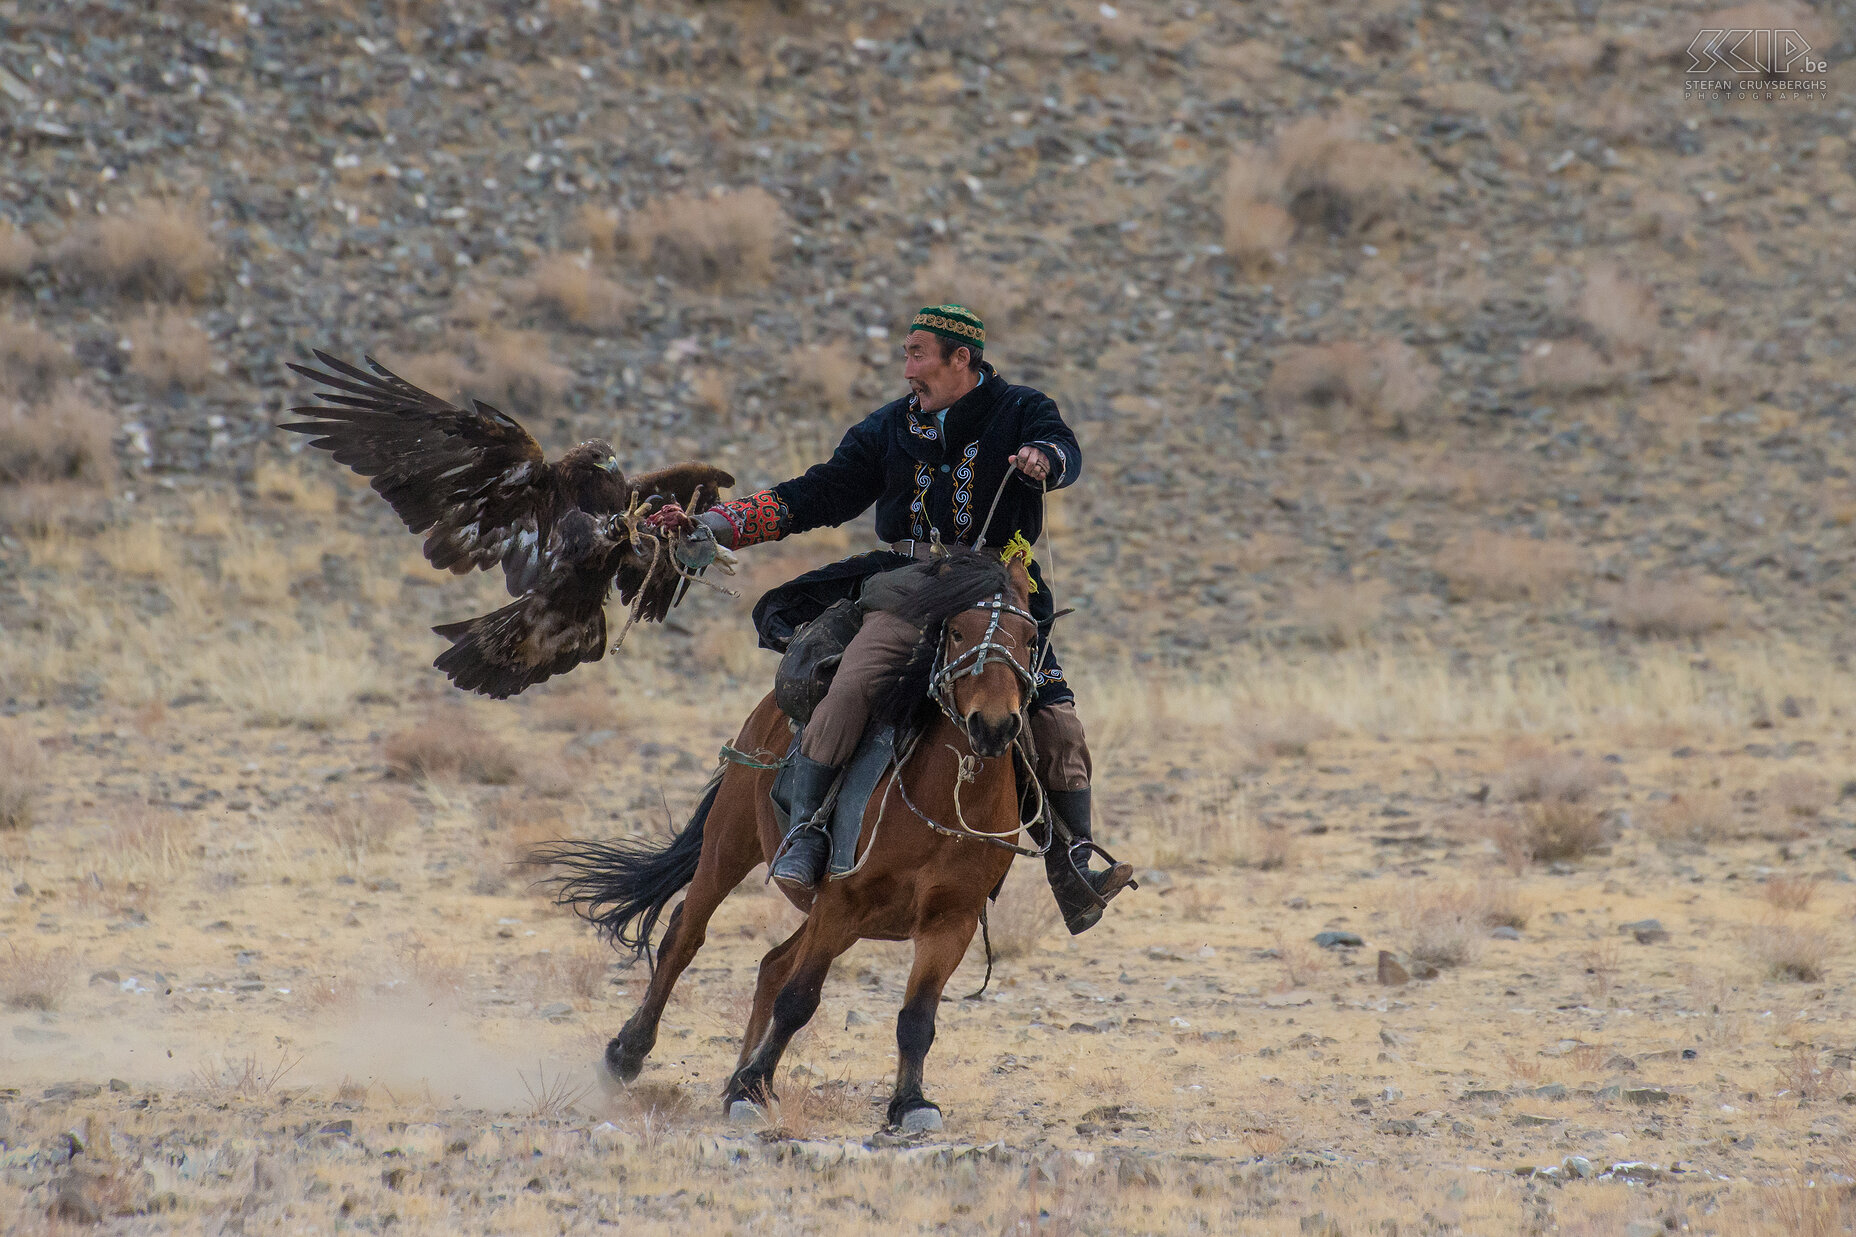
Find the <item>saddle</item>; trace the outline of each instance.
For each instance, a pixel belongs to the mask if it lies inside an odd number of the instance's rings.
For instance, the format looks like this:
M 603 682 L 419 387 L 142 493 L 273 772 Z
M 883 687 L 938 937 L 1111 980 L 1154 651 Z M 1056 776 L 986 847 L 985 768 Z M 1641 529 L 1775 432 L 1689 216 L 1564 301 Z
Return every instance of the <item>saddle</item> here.
M 854 870 L 865 812 L 877 786 L 895 758 L 894 731 L 889 725 L 869 727 L 841 774 L 831 804 L 828 836 L 830 841 L 827 880 L 843 876 Z M 798 752 L 804 729 L 802 725 L 795 730 L 788 752 L 770 790 L 770 798 L 782 836 L 789 831 L 791 798 L 790 785 L 791 757 Z

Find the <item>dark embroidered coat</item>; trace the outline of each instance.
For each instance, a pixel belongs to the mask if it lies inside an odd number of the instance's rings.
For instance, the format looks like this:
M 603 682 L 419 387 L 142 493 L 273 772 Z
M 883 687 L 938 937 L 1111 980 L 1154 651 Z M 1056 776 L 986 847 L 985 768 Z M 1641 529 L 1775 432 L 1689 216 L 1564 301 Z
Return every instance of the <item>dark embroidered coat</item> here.
M 779 532 L 781 536 L 848 522 L 874 506 L 877 537 L 885 542 L 928 538 L 933 527 L 944 541 L 974 544 L 996 493 L 999 505 L 986 531 L 986 544 L 1000 549 L 1018 532 L 1034 546 L 1042 532 L 1042 495 L 1038 483 L 1015 471 L 1005 480 L 1011 458 L 1024 446 L 1037 446 L 1051 461 L 1050 490 L 1071 485 L 1081 473 L 1081 449 L 1051 398 L 1035 389 L 1006 383 L 987 365 L 983 383 L 947 409 L 944 432 L 906 398 L 883 406 L 848 431 L 831 459 L 772 489 L 779 502 Z M 851 557 L 803 575 L 763 596 L 753 614 L 763 647 L 782 648 L 794 630 L 840 597 L 855 596 L 868 576 L 912 560 L 885 550 Z M 1036 705 L 1040 707 L 1074 698 L 1053 649 L 1046 657 Z M 1047 640 L 1055 603 L 1034 562 L 1031 610 Z

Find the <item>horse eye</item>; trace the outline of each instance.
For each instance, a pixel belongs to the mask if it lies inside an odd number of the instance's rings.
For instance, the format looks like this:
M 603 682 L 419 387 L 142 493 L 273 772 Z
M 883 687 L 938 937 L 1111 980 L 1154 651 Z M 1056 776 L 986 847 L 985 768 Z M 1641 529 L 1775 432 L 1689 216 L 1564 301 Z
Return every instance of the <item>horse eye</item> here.
M 961 632 L 955 631 L 950 634 L 951 640 L 956 643 L 961 642 L 964 638 Z

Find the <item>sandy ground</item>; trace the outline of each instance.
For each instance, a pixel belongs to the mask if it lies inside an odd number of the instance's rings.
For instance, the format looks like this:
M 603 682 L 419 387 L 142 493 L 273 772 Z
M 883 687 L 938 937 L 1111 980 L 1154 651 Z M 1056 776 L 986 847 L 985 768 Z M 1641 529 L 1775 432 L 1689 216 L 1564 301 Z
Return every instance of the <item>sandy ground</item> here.
M 1773 709 L 1733 697 L 1757 651 L 1741 642 L 1678 655 L 1686 681 L 1645 653 L 1624 713 L 1592 706 L 1629 667 L 1566 672 L 1557 691 L 1507 680 L 1544 727 L 1452 731 L 1437 719 L 1482 717 L 1488 683 L 1458 699 L 1404 666 L 1405 698 L 1355 702 L 1353 716 L 1390 706 L 1410 719 L 1378 733 L 1289 713 L 1265 719 L 1234 702 L 1324 682 L 1331 714 L 1361 685 L 1359 649 L 1240 668 L 1219 682 L 1085 678 L 1110 840 L 1145 876 L 1094 933 L 1071 941 L 1054 925 L 1035 867 L 1015 870 L 996 925 L 1002 956 L 984 997 L 977 943 L 944 1003 L 927 1079 L 947 1127 L 918 1141 L 880 1138 L 907 947 L 865 943 L 843 959 L 780 1076 L 781 1107 L 756 1127 L 729 1126 L 719 1108 L 761 954 L 799 919 L 752 876 L 726 904 L 669 1009 L 657 1052 L 632 1090 L 603 1086 L 594 1066 L 646 979 L 532 887 L 522 848 L 548 837 L 655 833 L 685 814 L 768 664 L 722 645 L 745 603 L 707 595 L 686 620 L 712 665 L 693 670 L 675 632 L 643 632 L 624 654 L 508 705 L 452 700 L 429 668 L 420 619 L 468 607 L 471 589 L 417 575 L 386 546 L 354 559 L 359 595 L 395 584 L 395 606 L 364 608 L 343 595 L 240 606 L 176 566 L 217 527 L 177 501 L 142 514 L 171 532 L 173 574 L 132 579 L 64 570 L 108 551 L 110 532 L 28 542 L 34 582 L 127 623 L 139 593 L 158 590 L 235 642 L 237 624 L 296 625 L 301 648 L 331 639 L 343 613 L 358 644 L 294 669 L 286 648 L 239 680 L 206 634 L 169 652 L 166 670 L 210 689 L 152 698 L 13 698 L 13 784 L 38 762 L 31 824 L 4 832 L 3 1211 L 19 1233 L 93 1216 L 124 1231 L 564 1231 L 606 1223 L 667 1229 L 1285 1232 L 1838 1232 L 1848 1213 L 1848 885 L 1850 736 L 1840 710 L 1800 697 Z M 61 668 L 74 647 L 22 629 L 8 668 L 15 685 Z M 1530 858 L 1553 821 L 1592 824 L 1587 853 Z M 107 672 L 126 654 L 99 637 L 88 664 Z M 1764 652 L 1767 682 L 1805 652 Z M 1362 946 L 1321 947 L 1322 931 L 1356 933 Z

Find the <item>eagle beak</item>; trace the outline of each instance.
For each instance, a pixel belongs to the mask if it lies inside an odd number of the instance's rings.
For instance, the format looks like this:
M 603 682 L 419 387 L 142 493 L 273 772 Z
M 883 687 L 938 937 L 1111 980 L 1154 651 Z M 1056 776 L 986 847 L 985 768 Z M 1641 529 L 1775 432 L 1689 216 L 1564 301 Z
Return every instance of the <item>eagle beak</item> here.
M 616 457 L 608 456 L 602 465 L 605 471 L 616 474 L 621 470 Z

